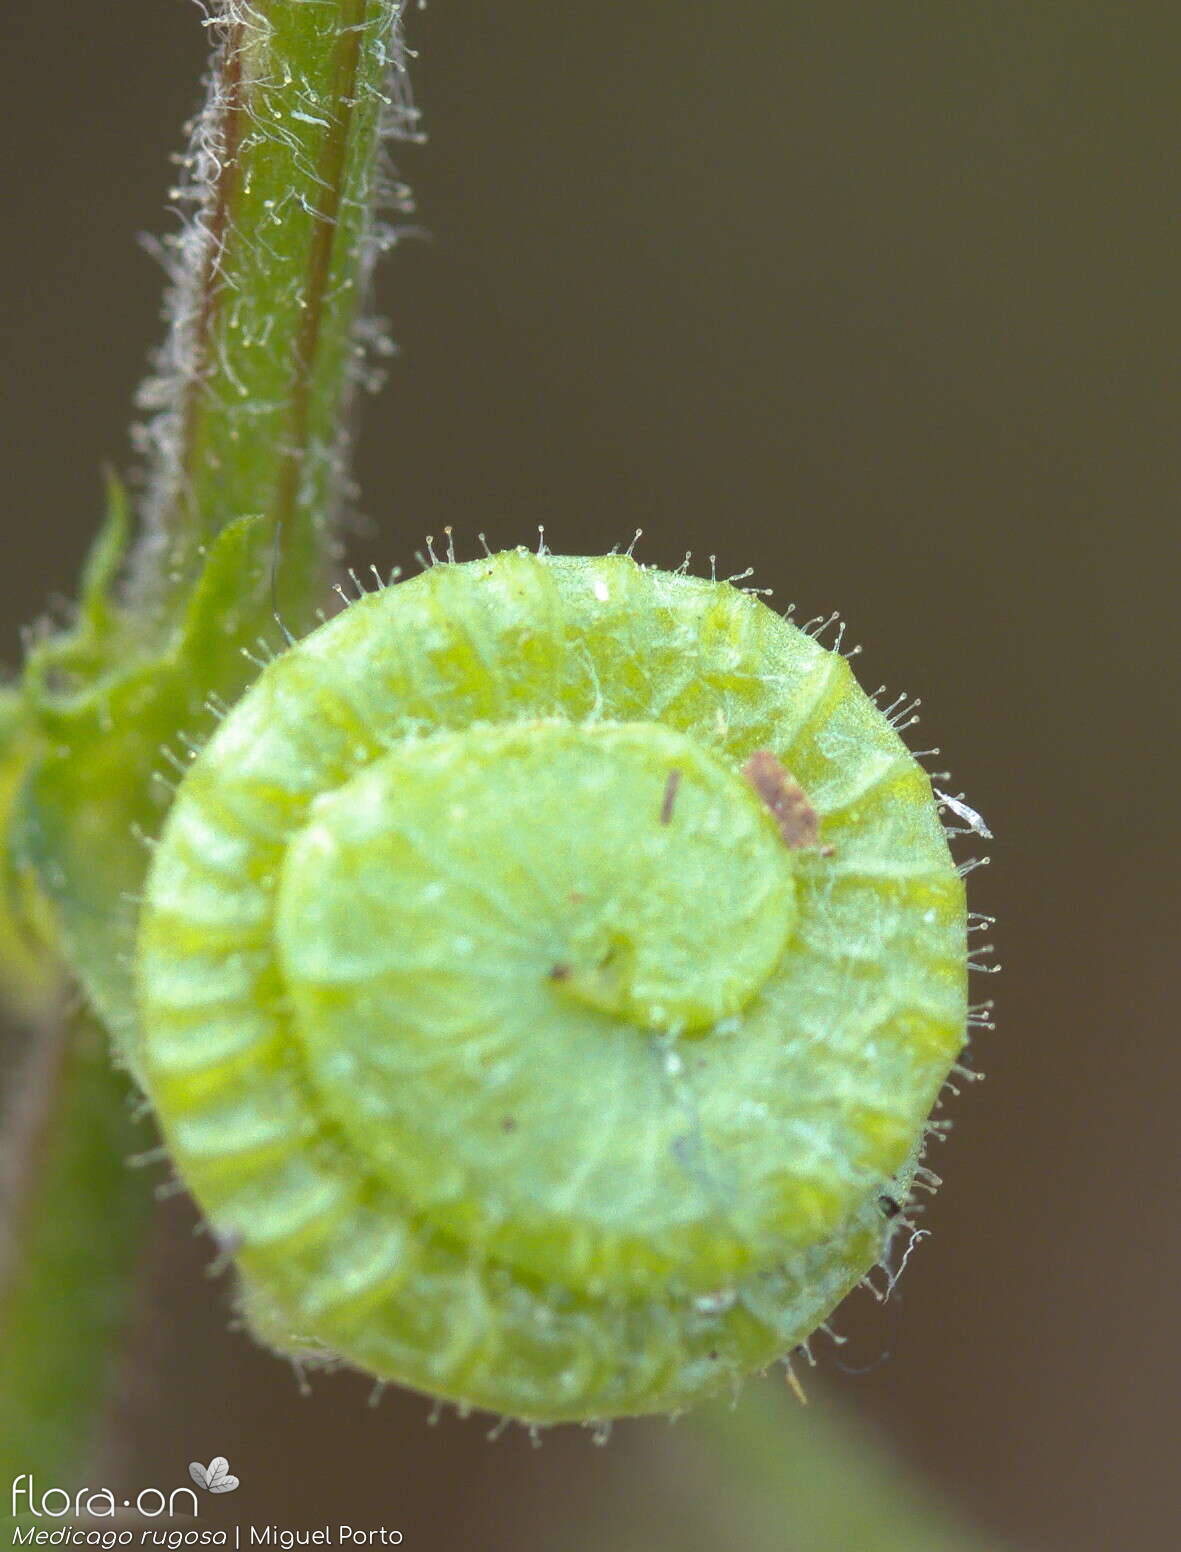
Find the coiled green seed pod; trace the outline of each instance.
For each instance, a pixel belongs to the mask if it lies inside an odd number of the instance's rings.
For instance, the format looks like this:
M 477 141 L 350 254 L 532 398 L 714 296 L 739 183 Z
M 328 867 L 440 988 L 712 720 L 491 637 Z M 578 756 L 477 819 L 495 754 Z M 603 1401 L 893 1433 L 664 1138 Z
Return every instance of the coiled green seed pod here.
M 965 1036 L 965 900 L 926 775 L 841 658 L 733 586 L 641 567 L 625 555 L 583 560 L 516 551 L 429 572 L 360 601 L 272 663 L 220 727 L 183 782 L 151 868 L 138 952 L 140 1067 L 179 1170 L 220 1236 L 236 1248 L 251 1322 L 276 1347 L 340 1357 L 380 1377 L 529 1420 L 589 1419 L 678 1408 L 793 1349 L 882 1256 L 890 1230 L 878 1198 L 905 1201 L 926 1118 Z

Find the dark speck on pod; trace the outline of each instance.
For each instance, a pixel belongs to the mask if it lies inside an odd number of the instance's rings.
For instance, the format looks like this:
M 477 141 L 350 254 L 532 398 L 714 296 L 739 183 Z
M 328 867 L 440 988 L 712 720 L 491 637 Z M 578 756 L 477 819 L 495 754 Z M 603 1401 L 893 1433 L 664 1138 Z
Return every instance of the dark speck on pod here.
M 673 768 L 669 772 L 666 782 L 660 814 L 660 822 L 665 825 L 671 822 L 676 798 L 681 779 L 681 773 L 679 769 Z

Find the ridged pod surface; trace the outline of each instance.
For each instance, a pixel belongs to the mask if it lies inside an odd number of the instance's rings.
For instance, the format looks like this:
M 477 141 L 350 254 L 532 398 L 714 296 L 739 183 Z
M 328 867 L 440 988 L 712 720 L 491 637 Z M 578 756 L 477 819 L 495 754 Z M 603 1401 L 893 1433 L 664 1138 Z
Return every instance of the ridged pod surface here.
M 890 1231 L 878 1198 L 905 1200 L 926 1118 L 965 1036 L 965 900 L 926 775 L 841 657 L 731 585 L 641 567 L 628 557 L 569 558 L 515 551 L 426 573 L 362 599 L 269 665 L 194 762 L 171 811 L 151 869 L 138 952 L 140 1067 L 179 1171 L 242 1270 L 246 1313 L 261 1336 L 279 1348 L 341 1358 L 379 1377 L 528 1420 L 592 1419 L 679 1408 L 790 1351 L 882 1256 Z M 821 817 L 821 844 L 792 846 L 746 767 L 757 750 L 774 755 Z

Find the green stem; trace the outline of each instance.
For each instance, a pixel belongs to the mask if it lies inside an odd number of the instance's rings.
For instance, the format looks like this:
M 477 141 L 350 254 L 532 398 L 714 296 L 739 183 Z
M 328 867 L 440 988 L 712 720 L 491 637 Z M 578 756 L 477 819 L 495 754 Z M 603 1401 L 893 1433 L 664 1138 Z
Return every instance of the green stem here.
M 131 596 L 167 604 L 187 594 L 205 547 L 229 521 L 248 514 L 265 517 L 269 536 L 282 534 L 284 592 L 303 608 L 331 550 L 348 464 L 347 404 L 361 357 L 356 326 L 372 263 L 386 236 L 373 217 L 380 179 L 378 148 L 383 133 L 405 132 L 412 122 L 395 28 L 402 0 L 222 0 L 211 21 L 218 40 L 205 107 L 197 122 L 176 199 L 197 209 L 193 221 L 171 240 L 170 334 L 140 402 L 156 413 L 143 430 L 150 470 Z
M 112 1066 L 106 1034 L 84 1017 L 48 1033 L 35 1042 L 6 1119 L 4 1244 L 0 1247 L 0 1479 L 4 1492 L 21 1471 L 38 1475 L 43 1484 L 70 1482 L 84 1461 L 128 1318 L 140 1241 L 151 1216 L 151 1190 L 144 1171 L 128 1168 L 128 1157 L 144 1144 L 145 1128 L 133 1122 L 127 1077 Z

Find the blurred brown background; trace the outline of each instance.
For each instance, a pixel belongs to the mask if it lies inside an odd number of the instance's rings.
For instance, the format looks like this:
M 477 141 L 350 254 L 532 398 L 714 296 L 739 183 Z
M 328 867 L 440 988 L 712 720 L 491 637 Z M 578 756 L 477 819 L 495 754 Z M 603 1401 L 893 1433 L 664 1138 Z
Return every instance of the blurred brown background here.
M 366 418 L 360 469 L 372 531 L 353 552 L 387 567 L 450 521 L 471 553 L 476 533 L 592 551 L 644 530 L 640 558 L 675 565 L 688 548 L 814 612 L 840 606 L 865 650 L 861 678 L 923 693 L 922 745 L 938 744 L 999 837 L 973 903 L 1000 916 L 999 1030 L 976 1047 L 989 1078 L 955 1106 L 955 1133 L 934 1162 L 948 1179 L 908 1273 L 897 1334 L 860 1295 L 845 1320 L 863 1361 L 897 1340 L 897 1356 L 862 1378 L 828 1370 L 824 1389 L 854 1404 L 984 1526 L 1037 1549 L 1171 1548 L 1177 1544 L 1177 1088 L 1177 520 L 1181 339 L 1179 27 L 1168 8 L 1079 1 L 798 6 L 777 0 L 633 0 L 629 7 L 439 0 L 409 22 L 430 145 L 401 154 L 431 240 L 404 243 L 382 272 L 381 297 L 403 354 Z M 206 50 L 195 7 L 180 0 L 61 6 L 10 0 L 0 21 L 0 312 L 5 499 L 2 629 L 5 656 L 54 590 L 68 591 L 100 505 L 100 461 L 127 461 L 128 403 L 158 328 L 159 275 L 132 238 L 163 227 L 162 200 Z M 536 1453 L 517 1435 L 488 1446 L 477 1423 L 426 1429 L 412 1397 L 365 1411 L 362 1386 L 325 1380 L 301 1403 L 288 1370 L 225 1332 L 224 1285 L 205 1281 L 186 1207 L 169 1207 L 112 1449 L 131 1483 L 174 1480 L 178 1463 L 219 1451 L 275 1488 L 252 1512 L 294 1525 L 336 1518 L 402 1524 L 420 1548 L 555 1546 L 559 1509 L 649 1450 L 664 1424 L 621 1428 L 607 1452 L 566 1431 Z

